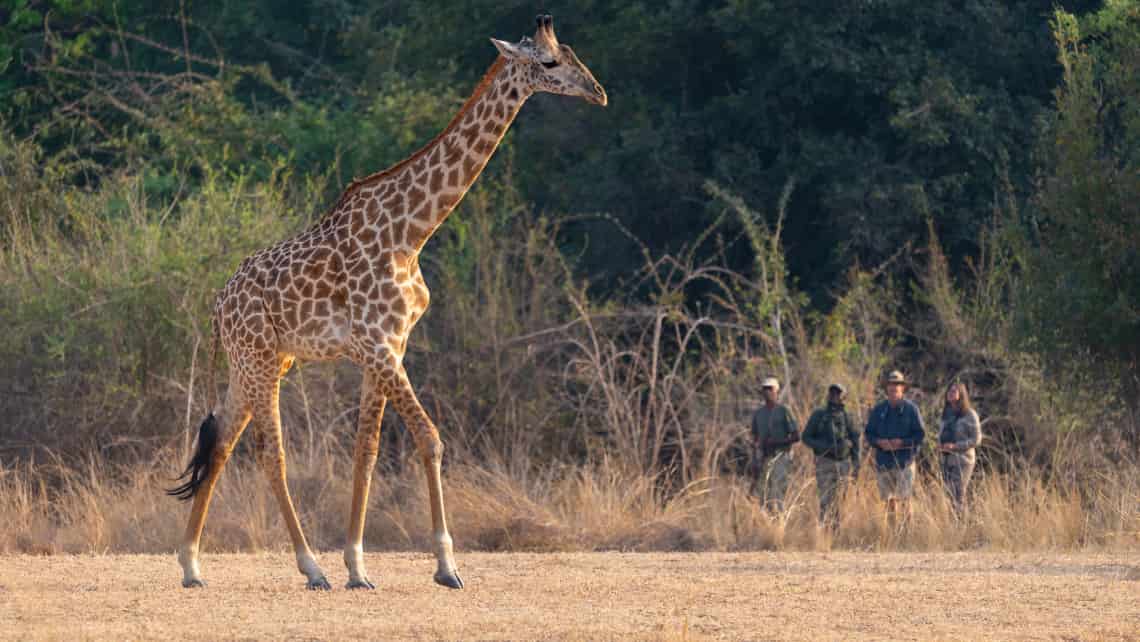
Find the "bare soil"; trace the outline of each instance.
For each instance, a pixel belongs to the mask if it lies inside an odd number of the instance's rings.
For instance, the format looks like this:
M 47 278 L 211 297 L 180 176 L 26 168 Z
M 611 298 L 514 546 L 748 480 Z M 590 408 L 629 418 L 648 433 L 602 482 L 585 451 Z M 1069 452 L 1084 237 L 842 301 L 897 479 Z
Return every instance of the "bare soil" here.
M 1140 553 L 1068 554 L 751 553 L 635 554 L 611 553 L 535 554 L 463 554 L 458 557 L 466 589 L 454 592 L 432 584 L 433 559 L 424 554 L 370 554 L 367 561 L 377 591 L 353 593 L 342 588 L 346 575 L 338 553 L 322 554 L 321 561 L 336 589 L 329 593 L 308 592 L 289 554 L 203 555 L 206 589 L 184 590 L 174 555 L 0 556 L 0 638 L 9 639 L 551 639 L 564 640 L 630 638 L 640 639 L 823 640 L 904 639 L 937 640 L 1140 640 Z

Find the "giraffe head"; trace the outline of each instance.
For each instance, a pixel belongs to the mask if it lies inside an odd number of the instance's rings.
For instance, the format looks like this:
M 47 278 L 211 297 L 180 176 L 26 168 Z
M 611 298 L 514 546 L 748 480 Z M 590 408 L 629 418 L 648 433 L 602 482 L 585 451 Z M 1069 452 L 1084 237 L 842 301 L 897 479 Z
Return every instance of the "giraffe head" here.
M 516 64 L 525 65 L 527 72 L 526 76 L 532 90 L 580 97 L 591 103 L 605 106 L 608 100 L 605 90 L 595 79 L 591 72 L 576 56 L 570 47 L 559 43 L 554 32 L 552 16 L 539 14 L 536 18 L 537 28 L 534 38 L 525 37 L 517 43 L 510 43 L 492 38 L 492 42 L 504 57 Z

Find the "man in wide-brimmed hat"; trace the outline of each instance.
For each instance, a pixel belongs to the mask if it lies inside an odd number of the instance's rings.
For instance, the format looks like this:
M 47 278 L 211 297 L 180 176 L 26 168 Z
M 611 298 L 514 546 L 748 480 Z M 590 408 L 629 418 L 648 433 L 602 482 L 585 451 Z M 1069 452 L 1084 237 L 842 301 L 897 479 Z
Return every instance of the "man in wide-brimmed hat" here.
M 813 412 L 803 432 L 802 442 L 813 450 L 820 509 L 820 524 L 834 526 L 839 522 L 838 499 L 841 491 L 857 473 L 860 457 L 860 435 L 853 417 L 845 405 L 845 389 L 842 384 L 834 383 L 829 386 L 827 404 Z
M 762 394 L 765 402 L 755 413 L 752 420 L 752 432 L 754 443 L 754 466 L 755 483 L 754 490 L 768 510 L 781 512 L 791 470 L 792 456 L 791 446 L 800 439 L 797 422 L 790 409 L 778 402 L 780 386 L 778 380 L 769 376 L 762 383 Z
M 880 496 L 887 502 L 888 516 L 894 524 L 898 521 L 901 502 L 903 518 L 910 515 L 909 500 L 913 493 L 915 470 L 914 458 L 923 441 L 925 433 L 921 414 L 914 403 L 903 397 L 908 385 L 905 377 L 898 369 L 889 373 L 883 384 L 887 398 L 871 410 L 865 431 L 866 441 L 876 450 L 875 461 Z

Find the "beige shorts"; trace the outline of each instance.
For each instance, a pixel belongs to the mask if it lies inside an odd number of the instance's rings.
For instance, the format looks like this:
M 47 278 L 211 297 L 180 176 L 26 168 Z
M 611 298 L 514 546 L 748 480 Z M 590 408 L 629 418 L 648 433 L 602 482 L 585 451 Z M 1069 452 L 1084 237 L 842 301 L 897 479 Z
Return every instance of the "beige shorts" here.
M 913 461 L 903 468 L 878 469 L 876 474 L 880 496 L 884 500 L 891 498 L 902 499 L 909 499 L 913 494 L 915 471 L 915 465 Z

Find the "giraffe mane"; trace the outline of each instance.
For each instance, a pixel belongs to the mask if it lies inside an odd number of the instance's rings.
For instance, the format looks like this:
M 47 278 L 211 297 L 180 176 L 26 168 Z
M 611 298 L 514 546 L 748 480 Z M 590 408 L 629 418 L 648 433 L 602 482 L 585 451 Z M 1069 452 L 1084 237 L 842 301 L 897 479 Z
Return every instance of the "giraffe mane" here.
M 443 130 L 414 153 L 408 157 L 383 170 L 358 179 L 354 179 L 345 189 L 334 205 L 322 216 L 322 220 L 340 209 L 343 204 L 360 189 L 365 186 L 392 175 L 422 157 L 436 144 L 455 128 L 476 100 L 480 97 L 490 84 L 492 80 L 507 63 L 505 56 L 499 55 L 472 92 L 460 109 Z

